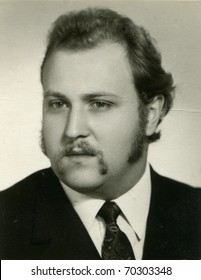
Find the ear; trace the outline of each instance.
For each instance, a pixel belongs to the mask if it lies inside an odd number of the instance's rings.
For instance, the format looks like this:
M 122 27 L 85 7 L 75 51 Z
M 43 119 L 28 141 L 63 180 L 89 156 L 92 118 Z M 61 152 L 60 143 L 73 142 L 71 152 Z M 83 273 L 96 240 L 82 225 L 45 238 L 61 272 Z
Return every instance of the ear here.
M 164 97 L 162 96 L 156 96 L 153 100 L 148 106 L 147 122 L 146 129 L 146 136 L 150 136 L 155 132 L 160 119 L 163 117 L 163 111 L 164 101 Z

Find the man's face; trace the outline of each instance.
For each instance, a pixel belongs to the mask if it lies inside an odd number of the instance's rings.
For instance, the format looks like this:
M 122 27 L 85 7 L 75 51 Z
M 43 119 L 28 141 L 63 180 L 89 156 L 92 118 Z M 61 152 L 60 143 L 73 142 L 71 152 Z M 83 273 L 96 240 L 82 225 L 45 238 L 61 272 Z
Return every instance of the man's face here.
M 49 158 L 53 169 L 59 179 L 74 190 L 95 196 L 109 199 L 117 197 L 132 187 L 139 179 L 143 172 L 146 159 L 146 152 L 144 148 L 144 132 L 145 124 L 139 125 L 146 120 L 139 117 L 139 102 L 134 88 L 130 66 L 122 46 L 114 43 L 105 43 L 93 49 L 76 52 L 58 50 L 51 55 L 44 68 L 43 77 L 44 100 L 43 105 L 43 126 L 42 135 L 46 154 Z

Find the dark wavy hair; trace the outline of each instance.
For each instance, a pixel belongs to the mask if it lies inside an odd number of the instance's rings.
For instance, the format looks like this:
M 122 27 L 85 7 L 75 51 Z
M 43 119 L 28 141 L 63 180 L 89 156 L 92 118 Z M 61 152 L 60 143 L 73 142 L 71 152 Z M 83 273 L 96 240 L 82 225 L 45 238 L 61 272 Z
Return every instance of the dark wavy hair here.
M 161 64 L 161 56 L 159 51 L 155 45 L 154 41 L 143 27 L 136 25 L 132 20 L 127 17 L 123 16 L 116 12 L 109 9 L 97 8 L 89 8 L 84 10 L 71 12 L 60 16 L 54 23 L 49 33 L 47 49 L 41 67 L 41 83 L 44 65 L 51 54 L 56 50 L 61 49 L 65 49 L 73 51 L 79 51 L 96 47 L 99 44 L 105 41 L 111 41 L 121 44 L 125 49 L 129 61 L 133 76 L 134 86 L 138 94 L 140 100 L 146 107 L 157 96 L 163 96 L 165 101 L 159 124 L 164 116 L 168 113 L 172 105 L 174 88 L 172 75 L 164 71 Z M 160 132 L 156 132 L 148 137 L 148 143 L 153 142 L 160 138 Z

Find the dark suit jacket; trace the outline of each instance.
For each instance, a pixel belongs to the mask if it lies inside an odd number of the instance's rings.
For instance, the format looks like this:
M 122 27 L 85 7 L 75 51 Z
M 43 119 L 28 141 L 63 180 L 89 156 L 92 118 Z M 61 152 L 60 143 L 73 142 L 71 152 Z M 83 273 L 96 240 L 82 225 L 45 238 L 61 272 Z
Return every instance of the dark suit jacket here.
M 61 186 L 57 178 L 50 168 L 36 172 L 14 186 L 0 193 L 0 259 L 70 259 L 74 260 L 83 259 L 100 259 L 99 255 L 79 217 L 72 207 Z M 160 176 L 152 170 L 152 190 L 150 210 L 148 218 L 144 250 L 143 259 L 201 259 L 201 198 L 201 189 L 194 189 L 188 186 Z

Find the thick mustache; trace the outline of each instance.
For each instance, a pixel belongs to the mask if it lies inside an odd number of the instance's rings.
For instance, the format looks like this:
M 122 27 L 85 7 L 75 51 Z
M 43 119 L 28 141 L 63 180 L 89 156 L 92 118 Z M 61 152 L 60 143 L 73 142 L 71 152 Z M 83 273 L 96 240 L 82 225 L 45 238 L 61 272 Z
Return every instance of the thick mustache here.
M 62 157 L 67 156 L 85 155 L 92 156 L 96 156 L 98 152 L 97 151 L 97 150 L 92 147 L 89 143 L 83 142 L 81 142 L 77 144 L 67 144 L 65 148 L 62 151 L 60 156 Z
M 65 167 L 66 166 L 63 166 L 61 162 L 62 158 L 66 157 L 80 154 L 81 155 L 97 156 L 97 161 L 100 174 L 104 175 L 108 172 L 108 168 L 107 164 L 104 159 L 104 156 L 102 151 L 93 147 L 92 145 L 87 142 L 83 141 L 80 142 L 76 142 L 66 143 L 66 146 L 56 154 L 56 160 L 58 163 L 59 167 L 59 171 L 62 175 L 64 173 Z

